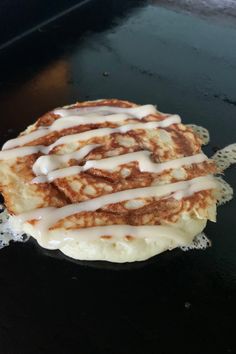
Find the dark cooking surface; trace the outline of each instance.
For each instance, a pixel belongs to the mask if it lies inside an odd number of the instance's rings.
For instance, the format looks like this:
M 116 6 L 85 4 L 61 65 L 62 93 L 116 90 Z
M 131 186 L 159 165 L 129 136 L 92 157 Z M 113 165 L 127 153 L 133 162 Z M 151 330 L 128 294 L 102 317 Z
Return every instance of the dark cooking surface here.
M 205 251 L 194 251 L 186 253 L 179 251 L 168 252 L 139 267 L 117 271 L 86 266 L 49 256 L 32 242 L 12 245 L 0 251 L 0 354 L 76 353 L 87 354 L 165 353 L 218 354 L 234 352 L 235 340 L 234 328 L 236 284 L 236 217 L 236 198 L 231 203 L 219 208 L 217 224 L 208 224 L 207 231 L 213 242 L 213 246 Z M 207 151 L 212 155 L 212 148 L 236 142 L 236 95 L 235 85 L 236 71 L 236 26 L 225 18 L 202 15 L 198 11 L 192 15 L 187 11 L 163 6 L 164 1 L 152 1 L 152 5 L 144 1 L 107 1 L 91 3 L 0 53 L 1 67 L 0 92 L 1 108 L 1 142 L 13 136 L 33 121 L 37 116 L 57 106 L 80 100 L 108 97 L 124 98 L 141 103 L 155 103 L 161 110 L 180 113 L 185 123 L 194 122 L 207 127 L 211 133 L 211 144 Z M 236 168 L 230 168 L 226 174 L 226 178 L 236 189 Z

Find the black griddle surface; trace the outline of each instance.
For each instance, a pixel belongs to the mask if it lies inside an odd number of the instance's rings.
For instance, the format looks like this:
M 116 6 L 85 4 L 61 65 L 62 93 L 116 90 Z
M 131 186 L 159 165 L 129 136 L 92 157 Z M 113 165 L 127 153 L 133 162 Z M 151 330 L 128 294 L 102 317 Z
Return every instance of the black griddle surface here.
M 214 245 L 205 251 L 191 251 L 186 253 L 179 250 L 165 253 L 146 262 L 122 267 L 99 262 L 72 262 L 57 253 L 43 251 L 33 242 L 11 244 L 0 252 L 0 354 L 36 354 L 41 353 L 74 354 L 102 354 L 201 353 L 214 354 L 233 353 L 235 348 L 235 336 L 234 332 L 236 281 L 236 199 L 219 209 L 217 224 L 209 223 L 206 231 Z M 90 1 L 81 8 L 0 52 L 1 72 L 0 86 L 1 132 L 1 142 L 13 137 L 43 113 L 55 107 L 83 100 L 102 98 L 114 98 L 127 99 L 141 104 L 150 103 L 157 104 L 160 110 L 180 114 L 185 123 L 195 123 L 207 127 L 211 134 L 211 144 L 206 150 L 210 156 L 214 149 L 236 142 L 236 26 L 232 20 L 223 15 L 219 17 L 194 10 L 170 6 L 171 1 L 107 1 Z M 226 180 L 236 189 L 236 168 L 230 168 L 226 173 Z

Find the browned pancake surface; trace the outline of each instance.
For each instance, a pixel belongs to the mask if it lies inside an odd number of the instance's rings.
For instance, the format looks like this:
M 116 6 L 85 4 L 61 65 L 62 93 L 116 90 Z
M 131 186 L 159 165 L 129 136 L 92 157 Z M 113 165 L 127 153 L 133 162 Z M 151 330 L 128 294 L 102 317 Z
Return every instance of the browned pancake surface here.
M 59 207 L 72 203 L 79 202 L 119 191 L 187 180 L 200 176 L 211 174 L 215 172 L 215 165 L 210 161 L 181 168 L 178 175 L 171 170 L 167 170 L 159 174 L 140 172 L 137 161 L 122 165 L 114 172 L 92 169 L 80 174 L 55 180 L 51 185 L 46 183 L 35 185 L 30 182 L 35 177 L 32 171 L 33 164 L 41 154 L 35 154 L 21 158 L 17 158 L 13 161 L 0 161 L 1 176 L 0 181 L 0 189 L 3 194 L 7 208 L 12 214 L 18 214 L 32 209 L 50 206 Z M 157 129 L 151 132 L 142 130 L 130 131 L 124 134 L 117 133 L 104 137 L 97 137 L 84 142 L 76 148 L 79 148 L 87 144 L 102 144 L 102 146 L 95 149 L 86 156 L 84 160 L 78 163 L 82 166 L 87 160 L 105 158 L 136 151 L 145 150 L 152 152 L 152 159 L 156 162 L 162 162 L 199 153 L 201 149 L 201 142 L 191 129 L 186 127 L 182 124 L 175 124 L 165 129 Z M 211 191 L 203 191 L 177 202 L 174 198 L 164 199 L 149 198 L 145 200 L 145 205 L 137 209 L 129 208 L 125 202 L 109 205 L 95 212 L 85 212 L 68 217 L 67 228 L 76 228 L 100 225 L 125 224 L 135 225 L 158 224 L 177 221 L 180 214 L 184 211 L 191 214 L 191 210 L 198 209 L 205 209 L 215 201 Z M 107 127 L 114 128 L 118 125 L 111 123 L 93 124 L 90 123 L 55 132 L 25 145 L 43 145 L 48 146 L 61 137 L 70 134 L 74 134 L 94 129 Z M 130 102 L 113 99 L 90 102 L 77 103 L 69 108 L 107 105 L 122 107 L 135 107 L 136 105 Z M 52 112 L 49 112 L 38 119 L 30 131 L 37 129 L 42 126 L 49 126 L 59 117 Z M 145 117 L 140 121 L 158 121 L 164 119 L 164 114 L 156 114 Z M 57 146 L 50 153 L 63 153 L 64 146 Z M 79 165 L 76 160 L 71 160 L 67 166 Z M 60 228 L 60 222 L 55 226 Z

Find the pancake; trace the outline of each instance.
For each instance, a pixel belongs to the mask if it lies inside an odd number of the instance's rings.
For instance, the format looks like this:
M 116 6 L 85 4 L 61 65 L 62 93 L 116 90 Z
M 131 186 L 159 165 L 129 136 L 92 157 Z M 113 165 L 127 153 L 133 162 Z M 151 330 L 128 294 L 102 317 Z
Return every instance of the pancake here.
M 34 237 L 42 247 L 49 249 L 58 249 L 70 257 L 82 260 L 103 260 L 115 262 L 130 262 L 144 260 L 164 251 L 189 245 L 197 234 L 204 229 L 208 220 L 215 221 L 218 183 L 214 175 L 217 171 L 215 161 L 208 159 L 201 149 L 204 139 L 197 134 L 193 127 L 182 124 L 179 116 L 161 113 L 152 105 L 140 106 L 130 102 L 113 99 L 82 102 L 56 109 L 45 114 L 16 138 L 5 143 L 0 154 L 0 190 L 4 197 L 4 203 L 11 216 L 9 221 L 13 232 L 24 232 Z

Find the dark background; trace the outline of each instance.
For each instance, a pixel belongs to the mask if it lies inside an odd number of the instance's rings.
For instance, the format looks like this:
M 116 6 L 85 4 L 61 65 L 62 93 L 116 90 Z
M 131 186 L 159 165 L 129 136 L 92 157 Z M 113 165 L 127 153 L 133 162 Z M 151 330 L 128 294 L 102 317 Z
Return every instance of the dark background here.
M 36 27 L 40 27 L 46 22 L 51 20 L 52 18 L 61 16 L 65 12 L 76 7 L 86 2 L 86 0 L 49 0 L 51 1 L 43 0 L 1 0 L 0 3 L 0 48 L 7 45 L 11 44 L 16 38 L 20 38 L 25 35 L 32 31 Z
M 157 104 L 160 110 L 180 114 L 184 122 L 203 125 L 211 131 L 211 144 L 206 150 L 210 157 L 215 148 L 236 142 L 236 36 L 235 7 L 233 1 L 136 1 L 95 0 L 87 2 L 73 11 L 42 27 L 36 22 L 38 29 L 0 50 L 0 101 L 1 143 L 17 134 L 40 115 L 52 108 L 79 100 L 115 97 L 143 103 Z M 219 208 L 217 224 L 209 223 L 207 233 L 213 244 L 205 251 L 190 251 L 186 253 L 179 250 L 168 252 L 138 265 L 119 267 L 97 263 L 70 262 L 56 253 L 43 252 L 33 241 L 22 244 L 13 244 L 0 251 L 0 354 L 77 353 L 85 354 L 98 353 L 120 354 L 133 353 L 205 353 L 210 354 L 234 353 L 235 347 L 236 244 L 235 236 L 236 222 L 236 199 Z M 236 169 L 233 167 L 226 171 L 226 180 L 236 188 Z M 43 13 L 50 13 L 46 4 Z M 17 7 L 12 6 L 11 12 L 16 13 Z M 21 27 L 23 33 L 27 27 Z

